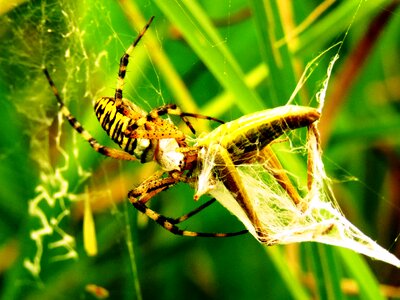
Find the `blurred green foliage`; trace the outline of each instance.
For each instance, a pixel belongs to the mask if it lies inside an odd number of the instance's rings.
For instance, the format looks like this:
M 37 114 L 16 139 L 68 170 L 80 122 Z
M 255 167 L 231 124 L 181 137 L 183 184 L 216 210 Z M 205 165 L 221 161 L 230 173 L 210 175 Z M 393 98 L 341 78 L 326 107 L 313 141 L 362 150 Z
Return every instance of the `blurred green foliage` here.
M 64 123 L 59 132 L 56 102 L 41 71 L 43 65 L 47 66 L 70 109 L 87 129 L 102 142 L 111 145 L 95 119 L 90 103 L 98 96 L 113 96 L 119 57 L 151 14 L 157 16 L 149 32 L 137 48 L 128 68 L 125 96 L 147 110 L 163 103 L 177 103 L 186 110 L 197 109 L 203 113 L 229 121 L 252 111 L 286 104 L 306 64 L 333 44 L 344 39 L 344 34 L 350 26 L 330 83 L 320 128 L 324 145 L 324 159 L 338 202 L 349 220 L 385 248 L 400 257 L 399 247 L 395 240 L 399 232 L 400 130 L 399 106 L 400 92 L 399 53 L 400 19 L 397 8 L 398 2 L 385 0 L 360 2 L 356 1 L 262 1 L 248 0 L 206 1 L 172 0 L 142 1 L 41 1 L 24 2 L 7 11 L 5 3 L 0 4 L 1 17 L 0 122 L 0 252 L 1 296 L 5 299 L 96 299 L 84 288 L 91 283 L 108 289 L 110 299 L 205 299 L 309 299 L 371 299 L 386 298 L 379 291 L 382 283 L 386 296 L 399 297 L 400 293 L 389 287 L 400 285 L 399 271 L 385 264 L 373 261 L 346 250 L 311 243 L 267 248 L 261 245 L 250 235 L 227 239 L 186 238 L 172 235 L 155 224 L 146 222 L 126 201 L 125 194 L 154 171 L 153 166 L 143 168 L 140 164 L 110 161 L 98 155 Z M 152 200 L 152 206 L 169 216 L 177 216 L 195 207 L 192 190 L 186 186 L 173 188 Z M 38 247 L 30 237 L 31 231 L 40 228 L 40 219 L 32 215 L 32 200 L 40 196 L 49 200 L 40 202 L 39 207 L 47 220 L 52 220 L 58 230 L 44 236 L 43 251 L 39 257 L 40 273 L 35 278 L 24 266 L 24 260 L 36 257 Z M 218 204 L 187 224 L 188 228 L 203 231 L 234 231 L 243 226 Z M 89 197 L 94 211 L 99 253 L 97 257 L 88 257 L 83 250 L 82 211 L 84 197 Z M 315 106 L 315 92 L 326 75 L 330 55 L 315 71 L 295 100 L 298 104 Z M 74 259 L 56 259 L 74 251 L 53 245 L 64 236 L 76 239 L 71 245 L 78 256 Z M 72 196 L 52 204 L 54 193 L 65 187 Z M 276 42 L 295 30 L 300 23 L 305 27 L 287 43 Z M 207 127 L 201 121 L 194 126 Z M 57 147 L 58 136 L 63 149 Z

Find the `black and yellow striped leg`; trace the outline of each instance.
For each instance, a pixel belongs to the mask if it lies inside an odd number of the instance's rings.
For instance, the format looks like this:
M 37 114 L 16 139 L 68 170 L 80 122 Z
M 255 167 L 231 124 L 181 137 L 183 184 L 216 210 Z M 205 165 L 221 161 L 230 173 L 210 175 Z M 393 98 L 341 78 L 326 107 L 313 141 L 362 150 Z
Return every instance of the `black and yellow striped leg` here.
M 123 88 L 124 80 L 126 73 L 127 66 L 129 62 L 129 58 L 132 52 L 146 32 L 152 22 L 154 18 L 154 16 L 152 16 L 133 42 L 123 55 L 120 60 L 118 75 L 117 88 L 116 86 L 115 96 L 116 106 L 117 108 L 121 107 L 122 103 L 123 93 Z
M 216 200 L 215 198 L 211 198 L 213 199 L 209 200 L 195 209 L 186 214 L 181 216 L 177 218 L 166 218 L 173 224 L 178 224 L 187 220 L 191 217 L 195 215 L 203 210 L 213 204 Z
M 60 106 L 60 110 L 64 116 L 70 124 L 90 145 L 95 151 L 106 156 L 117 159 L 126 160 L 136 160 L 136 158 L 128 153 L 124 151 L 116 149 L 101 145 L 90 133 L 83 128 L 83 127 L 76 119 L 65 105 L 47 69 L 44 67 L 43 71 L 57 100 Z
M 178 178 L 169 177 L 155 180 L 153 175 L 151 179 L 147 180 L 137 188 L 129 192 L 128 195 L 129 200 L 135 208 L 146 215 L 167 230 L 176 235 L 189 236 L 196 237 L 194 236 L 203 237 L 228 237 L 235 236 L 247 233 L 247 230 L 243 230 L 238 232 L 226 233 L 207 233 L 184 230 L 181 229 L 176 225 L 189 219 L 215 202 L 215 199 L 210 200 L 192 211 L 178 218 L 172 218 L 166 217 L 147 207 L 145 203 L 148 201 L 158 193 L 170 187 L 180 181 L 183 181 Z M 152 186 L 148 188 L 147 184 L 151 182 Z M 145 188 L 148 192 L 142 192 Z
M 230 237 L 245 234 L 249 232 L 247 230 L 243 230 L 238 232 L 226 233 L 211 233 L 197 232 L 185 230 L 180 229 L 176 224 L 171 223 L 169 218 L 165 217 L 162 215 L 149 208 L 143 203 L 139 201 L 135 198 L 130 196 L 130 200 L 134 207 L 138 210 L 146 215 L 160 225 L 165 229 L 174 234 L 183 236 L 200 237 Z
M 190 122 L 187 118 L 188 117 L 213 121 L 223 124 L 225 123 L 225 122 L 216 118 L 199 114 L 193 113 L 182 112 L 179 107 L 178 108 L 176 104 L 168 104 L 161 106 L 152 110 L 149 114 L 150 118 L 155 119 L 156 119 L 160 116 L 167 114 L 170 115 L 174 115 L 178 116 L 182 119 L 192 132 L 194 134 L 196 133 L 194 128 Z

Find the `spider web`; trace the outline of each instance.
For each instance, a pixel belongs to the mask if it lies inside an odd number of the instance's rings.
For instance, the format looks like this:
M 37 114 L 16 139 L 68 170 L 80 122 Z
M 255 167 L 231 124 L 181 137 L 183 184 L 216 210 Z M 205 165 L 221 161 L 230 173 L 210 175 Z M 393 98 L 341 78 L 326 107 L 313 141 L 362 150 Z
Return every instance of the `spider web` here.
M 210 194 L 215 198 L 244 224 L 251 234 L 258 240 L 262 234 L 267 234 L 267 245 L 297 243 L 310 241 L 333 245 L 351 249 L 357 252 L 378 260 L 384 261 L 400 268 L 400 260 L 363 233 L 346 219 L 336 201 L 330 187 L 330 181 L 325 173 L 320 151 L 317 145 L 317 141 L 314 135 L 310 134 L 309 147 L 314 160 L 313 173 L 313 183 L 310 190 L 305 196 L 300 205 L 296 205 L 272 174 L 287 171 L 272 169 L 266 164 L 246 164 L 233 166 L 238 173 L 247 194 L 250 198 L 255 213 L 260 220 L 263 229 L 261 233 L 248 218 L 233 195 L 222 182 L 221 178 L 215 177 L 213 170 L 216 166 L 212 144 L 202 158 L 203 166 L 199 175 L 196 198 L 204 194 Z M 308 188 L 299 186 L 303 191 Z
M 267 161 L 262 163 L 231 165 L 237 172 L 243 184 L 243 193 L 247 194 L 254 210 L 254 214 L 260 221 L 262 228 L 257 228 L 249 218 L 238 202 L 234 193 L 225 186 L 222 178 L 215 174 L 214 169 L 218 167 L 215 159 L 220 147 L 214 147 L 219 141 L 212 141 L 201 149 L 200 154 L 201 166 L 195 186 L 196 190 L 195 200 L 208 193 L 215 198 L 244 224 L 251 234 L 258 239 L 266 239 L 267 245 L 307 242 L 317 242 L 347 248 L 375 259 L 383 261 L 400 268 L 400 260 L 388 251 L 380 246 L 345 218 L 332 192 L 330 179 L 326 175 L 322 157 L 319 134 L 316 121 L 309 129 L 306 142 L 297 140 L 288 133 L 286 139 L 290 142 L 288 147 L 280 147 L 278 151 L 284 151 L 286 155 L 302 153 L 308 156 L 309 165 L 308 174 L 310 183 L 302 187 L 301 181 L 297 176 L 284 169 L 277 169 L 269 165 Z M 294 200 L 273 175 L 287 173 L 287 178 L 294 178 L 298 188 L 304 195 L 300 203 L 296 204 Z M 323 81 L 321 89 L 316 93 L 316 98 L 319 104 L 318 110 L 322 112 L 326 93 L 334 64 L 339 57 L 340 47 L 328 67 L 326 79 Z M 310 70 L 316 66 L 321 57 L 336 46 L 332 46 L 317 57 L 308 65 L 299 84 L 294 93 L 298 91 L 308 77 Z M 225 124 L 229 128 L 221 138 L 225 140 L 229 139 L 229 134 L 238 120 Z M 286 109 L 282 107 L 265 111 L 265 120 L 269 118 L 274 111 L 280 113 Z M 251 115 L 240 118 L 246 119 L 240 124 L 248 124 L 253 122 Z M 199 145 L 204 145 L 204 140 L 211 139 L 206 135 L 198 139 Z M 254 156 L 263 150 L 258 148 Z M 246 138 L 249 133 L 242 133 Z M 259 112 L 255 117 L 259 120 Z M 214 136 L 212 131 L 209 135 Z

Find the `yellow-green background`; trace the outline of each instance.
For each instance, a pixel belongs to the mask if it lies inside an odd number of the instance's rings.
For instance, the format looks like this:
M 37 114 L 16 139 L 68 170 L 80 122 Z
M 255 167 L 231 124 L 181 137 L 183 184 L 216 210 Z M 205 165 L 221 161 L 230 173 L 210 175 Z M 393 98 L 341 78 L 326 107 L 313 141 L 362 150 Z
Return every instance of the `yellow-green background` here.
M 92 98 L 113 95 L 119 57 L 151 14 L 156 17 L 148 35 L 152 35 L 156 43 L 154 48 L 145 36 L 130 63 L 124 95 L 147 110 L 163 103 L 177 103 L 186 110 L 200 112 L 227 120 L 261 109 L 284 105 L 293 91 L 306 64 L 330 46 L 342 40 L 347 29 L 351 25 L 332 75 L 321 123 L 324 159 L 338 202 L 349 220 L 381 245 L 399 256 L 398 244 L 394 241 L 399 231 L 399 159 L 400 105 L 399 10 L 394 10 L 399 1 L 363 1 L 356 15 L 359 1 L 323 1 L 322 14 L 316 14 L 320 1 L 182 1 L 164 0 L 127 2 L 89 1 L 32 1 L 16 4 L 8 10 L 5 3 L 1 3 L 0 72 L 0 293 L 6 299 L 94 299 L 85 290 L 85 285 L 94 283 L 107 289 L 112 299 L 205 299 L 347 299 L 374 299 L 385 298 L 379 291 L 380 285 L 397 286 L 400 282 L 399 273 L 395 268 L 338 248 L 314 244 L 307 244 L 265 248 L 250 235 L 227 239 L 204 239 L 173 236 L 154 223 L 146 223 L 126 201 L 125 194 L 155 170 L 151 166 L 143 168 L 140 164 L 110 161 L 97 154 L 66 125 L 62 131 L 62 147 L 71 156 L 74 148 L 79 149 L 78 162 L 73 158 L 63 176 L 69 184 L 69 192 L 80 195 L 74 203 L 65 198 L 65 207 L 40 205 L 49 219 L 67 210 L 72 212 L 59 225 L 69 234 L 75 237 L 79 259 L 54 261 L 54 257 L 65 253 L 62 248 L 51 249 L 47 246 L 60 238 L 56 233 L 45 238 L 39 279 L 32 277 L 22 265 L 24 258 L 35 256 L 36 247 L 29 237 L 29 231 L 38 227 L 38 221 L 28 213 L 28 202 L 39 194 L 34 189 L 41 184 L 51 191 L 59 187 L 50 182 L 44 183 L 41 174 L 52 174 L 65 162 L 55 147 L 57 104 L 40 69 L 45 64 L 74 115 L 102 142 L 111 145 L 95 120 L 91 105 Z M 183 227 L 203 231 L 232 231 L 242 229 L 241 224 L 217 204 Z M 161 194 L 152 200 L 153 207 L 170 216 L 177 216 L 195 206 L 192 188 L 183 186 Z M 83 249 L 82 226 L 82 200 L 89 195 L 94 212 L 99 253 L 95 258 L 87 257 Z M 314 95 L 326 75 L 327 65 L 335 50 L 329 53 L 296 99 L 297 104 L 316 106 Z M 304 30 L 292 40 L 291 47 L 274 48 L 269 35 L 273 31 L 279 40 L 283 35 L 282 30 L 292 30 L 305 19 L 309 21 Z M 78 174 L 79 165 L 94 173 L 86 178 Z M 378 39 L 372 39 L 371 28 L 382 32 Z M 279 51 L 280 65 L 272 58 L 273 51 Z M 242 80 L 254 70 L 253 77 L 248 79 L 250 88 Z M 165 61 L 158 62 L 154 55 L 165 54 Z M 204 129 L 205 123 L 195 121 L 194 127 Z M 396 295 L 396 290 L 386 289 L 386 295 Z M 175 82 L 180 79 L 188 94 Z M 130 240 L 134 255 L 128 251 Z M 351 74 L 343 82 L 343 74 Z

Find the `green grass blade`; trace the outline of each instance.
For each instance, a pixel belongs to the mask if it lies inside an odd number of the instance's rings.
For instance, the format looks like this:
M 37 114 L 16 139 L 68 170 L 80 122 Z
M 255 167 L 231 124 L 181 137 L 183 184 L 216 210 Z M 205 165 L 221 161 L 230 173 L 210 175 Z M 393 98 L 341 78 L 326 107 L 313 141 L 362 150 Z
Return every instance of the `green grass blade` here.
M 268 91 L 270 95 L 270 99 L 269 99 L 274 106 L 284 105 L 289 98 L 296 85 L 296 82 L 290 53 L 286 45 L 279 48 L 275 48 L 275 43 L 278 38 L 283 36 L 283 30 L 276 1 L 265 1 L 265 2 L 253 0 L 249 2 L 251 3 L 258 38 L 260 46 L 260 50 L 264 63 L 266 64 L 270 74 L 268 78 Z
M 340 285 L 342 276 L 340 268 L 337 260 L 335 247 L 314 243 L 307 243 L 306 248 L 307 258 L 311 263 L 312 273 L 315 280 L 315 284 L 319 299 L 329 299 L 336 300 L 345 299 L 345 298 Z
M 354 13 L 357 9 L 359 5 L 359 1 L 343 1 L 334 9 L 309 27 L 309 29 L 299 36 L 299 41 L 293 51 L 296 53 L 304 51 L 309 51 L 309 49 L 320 49 L 327 42 L 333 39 L 346 30 L 354 16 Z M 392 1 L 388 0 L 376 0 L 374 1 L 364 1 L 355 21 L 364 19 L 367 16 L 381 9 Z
M 279 246 L 275 246 L 271 247 L 265 246 L 264 248 L 267 253 L 273 262 L 275 267 L 276 267 L 277 271 L 281 276 L 287 287 L 293 299 L 310 299 L 309 295 L 305 288 L 300 281 L 288 268 L 287 260 L 285 258 Z
M 157 3 L 160 8 L 166 15 L 179 29 L 190 46 L 224 88 L 230 93 L 235 96 L 235 101 L 243 113 L 248 113 L 265 108 L 261 100 L 255 92 L 247 86 L 243 80 L 244 75 L 239 65 L 233 57 L 207 15 L 202 9 L 193 2 L 187 1 L 182 2 L 169 0 L 163 1 L 158 0 Z
M 363 258 L 358 254 L 352 251 L 342 248 L 338 248 L 337 251 L 340 255 L 344 263 L 347 270 L 353 278 L 357 281 L 359 288 L 359 292 L 362 299 L 385 299 L 382 294 L 379 288 L 379 283 L 369 267 L 368 266 Z

